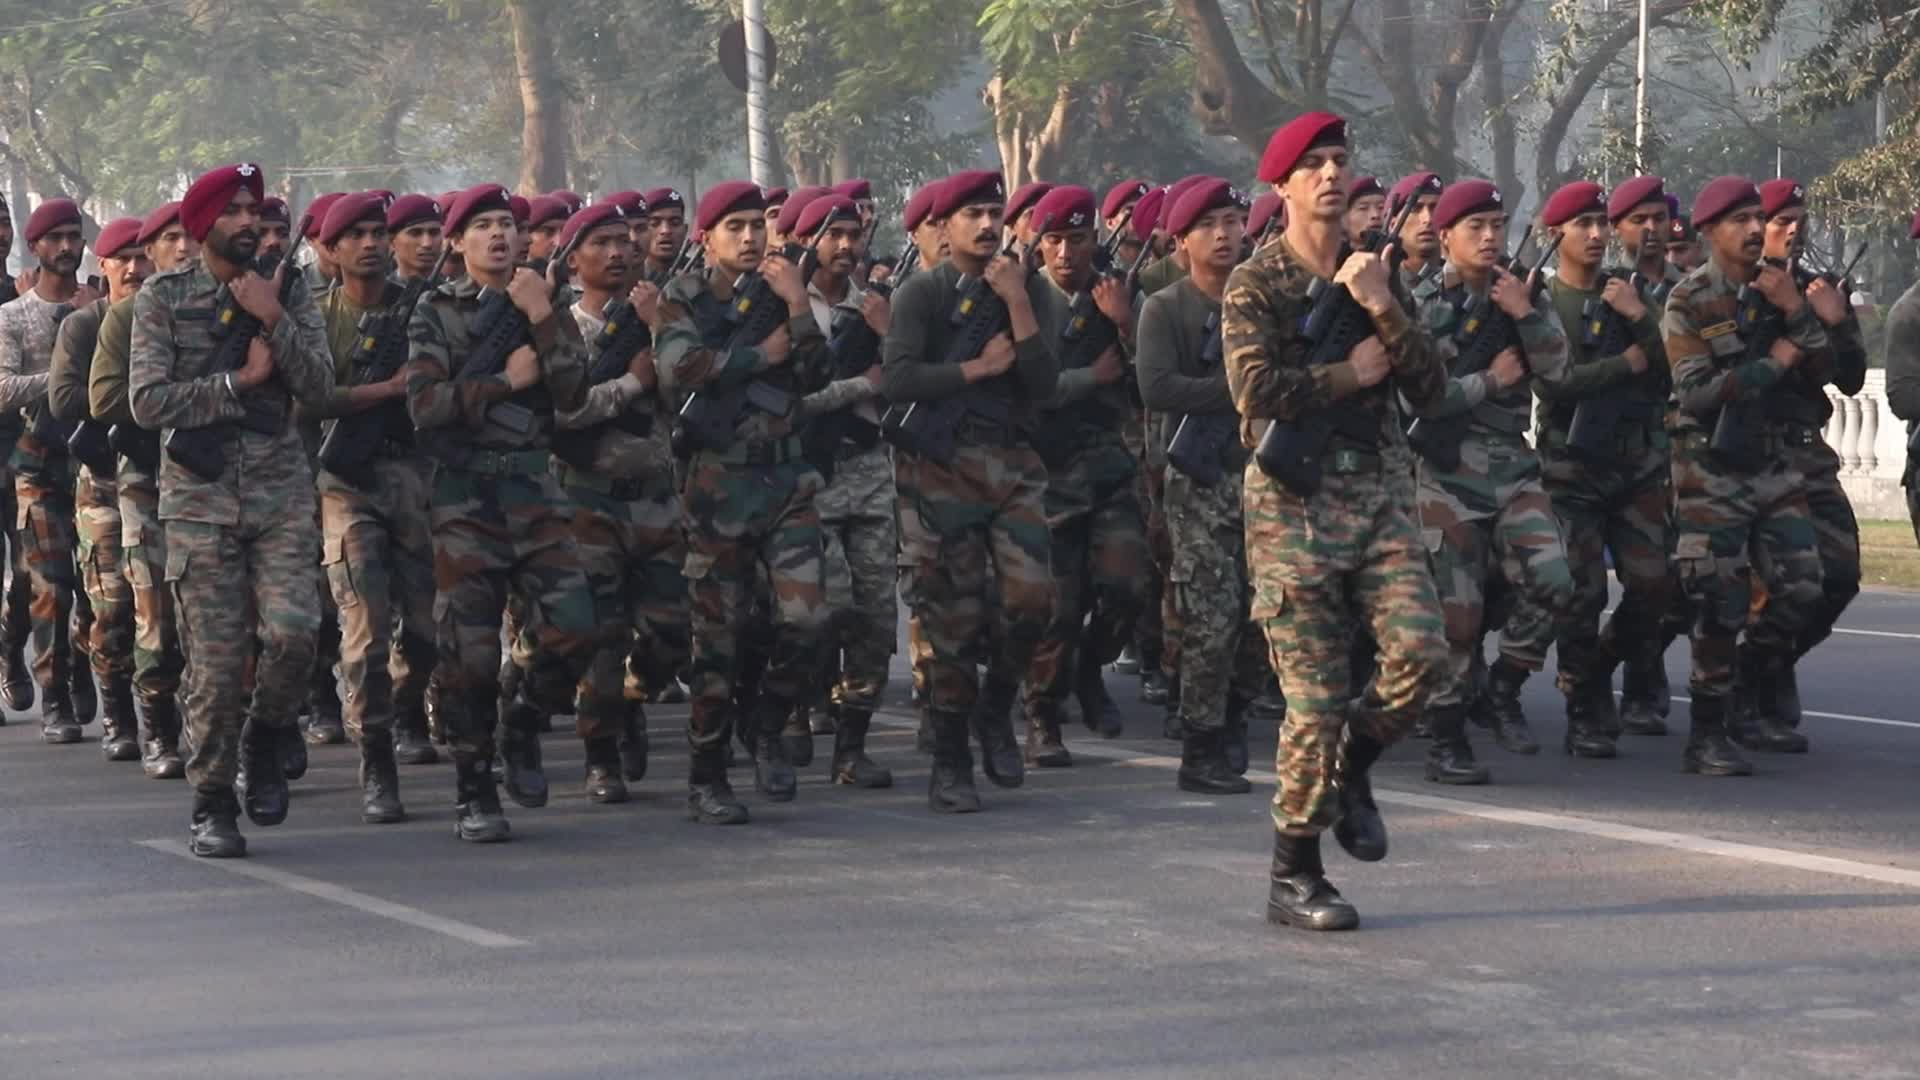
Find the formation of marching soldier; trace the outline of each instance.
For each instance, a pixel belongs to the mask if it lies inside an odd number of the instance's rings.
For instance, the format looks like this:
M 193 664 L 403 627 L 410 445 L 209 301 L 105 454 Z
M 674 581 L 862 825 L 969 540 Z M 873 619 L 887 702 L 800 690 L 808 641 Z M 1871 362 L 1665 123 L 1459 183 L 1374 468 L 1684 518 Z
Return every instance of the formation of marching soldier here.
M 445 194 L 329 193 L 293 217 L 252 164 L 208 171 L 177 202 L 102 226 L 92 244 L 106 292 L 82 285 L 83 214 L 71 200 L 42 201 L 23 228 L 38 266 L 0 309 L 0 401 L 12 579 L 0 624 L 0 686 L 11 709 L 38 708 L 46 742 L 74 744 L 97 717 L 105 756 L 190 785 L 193 853 L 244 856 L 238 817 L 278 825 L 312 744 L 357 743 L 366 822 L 404 820 L 399 767 L 452 758 L 460 839 L 507 840 L 501 795 L 526 808 L 549 799 L 540 741 L 555 715 L 575 717 L 591 802 L 620 803 L 648 771 L 647 703 L 690 701 L 687 812 L 702 824 L 748 822 L 728 770 L 749 761 L 759 798 L 789 802 L 825 734 L 832 783 L 887 789 L 894 775 L 867 751 L 904 604 L 932 811 L 979 811 L 974 765 L 998 788 L 1073 762 L 1064 731 L 1073 713 L 1102 738 L 1124 733 L 1102 670 L 1130 663 L 1182 749 L 1177 785 L 1208 796 L 1247 793 L 1249 723 L 1280 719 L 1270 920 L 1317 930 L 1358 925 L 1322 864 L 1321 832 L 1366 862 L 1388 850 L 1368 771 L 1389 744 L 1418 731 L 1430 782 L 1486 784 L 1468 729 L 1517 754 L 1540 750 L 1518 694 L 1557 641 L 1566 753 L 1609 759 L 1623 736 L 1666 732 L 1665 644 L 1684 631 L 1693 653 L 1684 770 L 1718 777 L 1751 772 L 1746 752 L 1806 752 L 1793 665 L 1828 634 L 1860 584 L 1858 531 L 1826 442 L 1827 388 L 1858 392 L 1867 361 L 1843 268 L 1811 258 L 1803 186 L 1715 179 L 1684 214 L 1657 176 L 1556 190 L 1516 245 L 1502 191 L 1482 179 L 1356 177 L 1341 118 L 1310 112 L 1277 131 L 1259 163 L 1258 200 L 1219 177 L 1006 189 L 997 171 L 962 171 L 909 198 L 899 259 L 873 256 L 874 200 L 866 181 L 789 190 L 722 182 L 690 201 L 673 189 L 524 198 L 492 183 Z M 1625 593 L 1608 618 L 1608 562 Z M 0 248 L 15 226 L 0 202 Z

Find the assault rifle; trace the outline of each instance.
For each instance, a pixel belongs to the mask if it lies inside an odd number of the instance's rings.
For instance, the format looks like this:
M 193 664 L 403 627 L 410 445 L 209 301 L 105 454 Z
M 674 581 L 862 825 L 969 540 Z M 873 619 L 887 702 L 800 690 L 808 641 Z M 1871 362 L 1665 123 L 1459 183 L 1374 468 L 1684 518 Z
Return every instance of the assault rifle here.
M 1611 461 L 1617 456 L 1616 432 L 1619 424 L 1637 405 L 1628 389 L 1620 386 L 1576 402 L 1568 430 L 1568 451 L 1596 462 Z M 1580 346 L 1594 357 L 1619 356 L 1633 345 L 1632 324 L 1601 297 L 1592 297 L 1583 302 L 1580 329 Z M 1602 292 L 1611 279 L 1632 282 L 1633 276 L 1615 271 L 1602 271 L 1596 283 Z
M 358 336 L 347 364 L 356 374 L 353 385 L 374 385 L 392 380 L 407 362 L 410 354 L 409 325 L 422 296 L 437 284 L 452 245 L 445 245 L 428 276 L 411 281 L 395 304 L 383 310 L 364 313 L 357 324 Z M 414 431 L 404 401 L 386 401 L 372 408 L 327 421 L 318 452 L 320 466 L 360 487 L 371 480 L 369 468 L 381 444 L 389 440 L 410 442 Z
M 518 348 L 533 344 L 533 328 L 525 313 L 514 304 L 507 290 L 482 287 L 476 298 L 480 306 L 473 319 L 474 332 L 464 359 L 454 374 L 456 380 L 494 378 L 504 373 L 509 359 Z M 523 436 L 531 431 L 536 421 L 535 410 L 513 399 L 517 394 L 489 406 L 484 416 L 485 422 Z M 547 275 L 551 297 L 558 298 L 565 284 L 567 275 L 563 262 L 549 263 Z
M 948 467 L 955 459 L 959 426 L 969 415 L 993 427 L 1010 428 L 1014 422 L 1008 401 L 970 384 L 958 392 L 935 401 L 921 401 L 890 408 L 882 421 L 882 434 L 896 448 Z M 977 357 L 991 339 L 1009 328 L 1009 313 L 1005 303 L 983 278 L 963 274 L 956 284 L 957 296 L 948 321 L 954 331 L 943 362 L 959 364 Z M 1022 259 L 1030 273 L 1034 253 L 1031 249 Z M 1000 254 L 1012 255 L 1015 249 L 1011 239 Z
M 1230 442 L 1238 437 L 1238 418 L 1236 412 L 1184 413 L 1175 428 L 1166 448 L 1168 464 L 1203 487 L 1212 488 L 1224 475 L 1222 456 Z M 1211 313 L 1206 324 L 1207 341 L 1202 353 L 1203 366 L 1210 372 L 1223 364 L 1223 338 L 1220 312 Z
M 243 369 L 251 342 L 264 333 L 262 323 L 234 302 L 229 288 L 222 286 L 210 332 L 216 343 L 207 369 L 212 373 L 233 372 Z M 217 481 L 223 476 L 227 461 L 225 445 L 233 425 L 225 422 L 197 428 L 171 430 L 164 443 L 168 457 L 204 481 Z M 285 424 L 284 411 L 254 394 L 241 397 L 246 413 L 236 424 L 246 430 L 271 437 L 280 434 Z M 278 267 L 286 267 L 277 295 L 283 305 L 289 301 L 294 283 L 301 278 L 293 259 L 304 238 L 296 235 L 282 257 L 267 256 L 255 259 L 255 274 L 270 279 Z
M 674 453 L 684 459 L 699 451 L 717 452 L 729 448 L 735 440 L 735 429 L 749 408 L 776 417 L 790 417 L 796 404 L 795 395 L 764 378 L 754 376 L 736 388 L 725 390 L 705 388 L 694 391 L 682 405 L 671 437 Z M 730 354 L 734 349 L 757 347 L 788 320 L 789 307 L 762 274 L 752 270 L 737 278 L 726 318 L 731 328 L 722 350 Z M 803 282 L 810 280 L 818 259 L 814 249 L 790 245 L 782 253 L 790 259 L 798 249 L 797 261 Z
M 623 297 L 608 305 L 605 311 L 606 323 L 588 346 L 591 354 L 587 375 L 588 386 L 599 385 L 616 379 L 627 373 L 638 353 L 652 346 L 651 328 L 639 315 L 628 298 Z M 611 427 L 640 438 L 651 436 L 653 419 L 650 412 L 623 411 L 620 415 L 586 429 L 556 430 L 552 441 L 553 453 L 568 464 L 583 469 L 591 467 L 603 435 Z
M 1262 471 L 1303 500 L 1318 492 L 1323 478 L 1323 460 L 1333 433 L 1367 446 L 1378 445 L 1379 422 L 1356 398 L 1347 398 L 1292 420 L 1272 420 L 1257 447 L 1254 456 Z M 1317 367 L 1343 362 L 1356 346 L 1374 333 L 1373 317 L 1351 294 L 1347 287 L 1316 278 L 1307 290 L 1311 306 L 1300 330 L 1308 345 L 1308 366 Z M 1383 256 L 1401 232 L 1417 200 L 1409 198 L 1385 231 L 1364 238 L 1376 245 L 1368 249 Z

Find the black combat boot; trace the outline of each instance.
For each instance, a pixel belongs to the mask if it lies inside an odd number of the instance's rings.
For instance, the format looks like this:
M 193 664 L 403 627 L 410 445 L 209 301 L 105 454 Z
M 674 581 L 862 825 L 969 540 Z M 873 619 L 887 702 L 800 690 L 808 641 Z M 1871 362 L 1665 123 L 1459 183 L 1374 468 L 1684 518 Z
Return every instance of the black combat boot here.
M 792 710 L 785 702 L 763 691 L 754 700 L 755 712 L 748 714 L 747 723 L 756 728 L 759 734 L 755 747 L 754 760 L 756 790 L 773 802 L 790 802 L 797 796 L 797 779 L 794 768 L 787 755 L 787 745 L 781 734 Z
M 590 802 L 602 804 L 617 804 L 627 802 L 629 793 L 624 780 L 618 737 L 609 736 L 585 739 L 585 767 L 584 790 Z
M 1230 692 L 1221 733 L 1223 752 L 1229 767 L 1235 776 L 1244 776 L 1249 767 L 1249 718 L 1258 705 Z M 1284 719 L 1284 705 L 1280 713 Z
M 360 745 L 359 779 L 363 795 L 362 820 L 369 824 L 385 824 L 402 822 L 407 819 L 399 794 L 399 783 L 394 754 L 395 745 L 391 730 L 362 730 Z
M 1623 666 L 1620 710 L 1622 730 L 1627 734 L 1657 736 L 1668 734 L 1666 719 L 1669 706 L 1670 692 L 1663 656 L 1628 659 Z
M 1523 755 L 1537 754 L 1540 748 L 1531 731 L 1519 701 L 1520 690 L 1530 673 L 1525 669 L 1510 663 L 1504 657 L 1496 660 L 1489 669 L 1486 692 L 1487 705 L 1491 713 L 1492 736 L 1497 746 L 1511 753 Z
M 865 745 L 873 710 L 853 707 L 839 707 L 835 723 L 833 759 L 831 765 L 832 783 L 863 788 L 887 788 L 892 786 L 893 778 L 890 771 L 874 762 L 866 753 Z
M 460 840 L 475 843 L 489 843 L 507 841 L 511 834 L 510 825 L 504 814 L 492 768 L 493 756 L 492 747 L 486 747 L 484 752 L 470 753 L 454 750 L 452 754 L 456 772 L 456 834 Z
M 104 696 L 105 718 L 103 727 L 102 750 L 107 760 L 117 762 L 138 760 L 142 757 L 138 734 L 138 722 L 132 694 L 131 679 L 125 676 L 114 676 L 107 682 Z
M 146 723 L 146 737 L 142 749 L 143 772 L 151 779 L 182 779 L 185 774 L 184 763 L 179 749 L 180 720 L 173 696 L 163 696 L 144 703 Z
M 689 818 L 698 823 L 720 825 L 741 825 L 751 820 L 747 807 L 738 801 L 727 779 L 723 747 L 708 749 L 695 749 L 690 763 L 688 800 Z
M 91 659 L 86 647 L 75 637 L 71 644 L 67 675 L 71 690 L 70 698 L 75 716 L 82 726 L 91 723 L 98 717 L 99 705 L 96 685 L 91 667 Z
M 46 743 L 58 745 L 81 742 L 83 736 L 82 724 L 75 717 L 69 697 L 69 687 L 63 682 L 57 682 L 54 686 L 42 694 L 40 702 L 43 738 Z
M 1466 732 L 1466 714 L 1464 704 L 1430 706 L 1425 713 L 1433 738 L 1425 763 L 1425 776 L 1430 781 L 1441 784 L 1465 786 L 1486 784 L 1491 781 L 1488 768 L 1476 762 Z
M 1177 785 L 1181 790 L 1200 794 L 1219 795 L 1248 793 L 1251 789 L 1250 783 L 1232 769 L 1225 750 L 1225 733 L 1220 729 L 1199 729 L 1187 732 L 1183 740 L 1181 763 L 1177 773 Z
M 931 724 L 935 738 L 928 793 L 929 808 L 936 813 L 972 813 L 983 809 L 973 780 L 973 761 L 968 739 L 969 718 L 965 714 L 944 712 L 931 713 Z
M 1726 698 L 1695 693 L 1691 706 L 1691 724 L 1687 744 L 1683 751 L 1682 772 L 1711 776 L 1743 776 L 1752 774 L 1752 767 L 1726 735 Z
M 280 750 L 284 737 L 279 729 L 267 729 L 250 719 L 244 726 L 240 750 L 244 807 L 249 820 L 262 827 L 274 826 L 283 822 L 288 814 L 290 797 L 287 781 L 283 770 Z
M 1102 666 L 1082 654 L 1074 691 L 1085 725 L 1103 738 L 1112 739 L 1124 735 L 1124 717 L 1105 685 Z
M 237 825 L 240 808 L 232 787 L 203 787 L 195 790 L 190 829 L 189 848 L 193 855 L 210 858 L 237 858 L 246 856 L 246 842 Z
M 1180 741 L 1184 739 L 1184 722 L 1182 718 L 1179 693 L 1179 679 L 1177 673 L 1169 679 L 1169 692 L 1166 699 L 1163 720 L 1163 737 L 1172 740 Z
M 15 620 L 8 614 L 4 650 L 0 652 L 0 693 L 4 694 L 6 706 L 15 711 L 24 711 L 31 708 L 35 701 L 36 686 L 25 653 L 28 628 L 23 625 L 16 629 L 14 625 Z
M 1616 739 L 1607 720 L 1613 709 L 1603 708 L 1599 699 L 1602 694 L 1607 698 L 1606 705 L 1611 706 L 1611 690 L 1602 684 L 1596 687 L 1584 688 L 1578 693 L 1568 697 L 1566 706 L 1567 728 L 1562 748 L 1568 755 L 1596 759 L 1614 758 L 1617 753 Z
M 1060 703 L 1052 701 L 1038 701 L 1030 697 L 1027 706 L 1027 735 L 1024 756 L 1026 766 L 1038 768 L 1058 768 L 1069 767 L 1074 763 L 1071 754 L 1064 745 Z
M 1785 661 L 1762 655 L 1752 650 L 1743 649 L 1739 656 L 1738 688 L 1731 702 L 1728 723 L 1734 740 L 1745 749 L 1758 752 L 1789 753 L 1806 753 L 1809 746 L 1808 739 L 1783 722 L 1778 703 L 1779 673 L 1782 669 L 1791 670 Z
M 981 768 L 989 781 L 1000 787 L 1017 788 L 1024 782 L 1024 767 L 1021 750 L 1013 732 L 1011 714 L 1017 686 L 998 684 L 991 678 L 984 680 L 970 717 L 970 725 L 981 746 Z M 937 754 L 939 733 L 936 728 L 935 736 Z
M 539 729 L 544 712 L 528 700 L 522 691 L 510 699 L 502 698 L 494 707 L 499 718 L 499 754 L 503 769 L 503 787 L 508 797 L 521 807 L 536 808 L 547 805 L 549 794 L 548 781 L 544 774 Z
M 339 745 L 349 741 L 342 717 L 342 708 L 333 674 L 330 669 L 323 672 L 316 672 L 308 697 L 304 741 L 311 745 Z
M 646 718 L 643 705 L 637 701 L 624 702 L 625 709 L 621 734 L 618 740 L 618 749 L 624 779 L 630 783 L 638 783 L 644 779 L 648 770 L 650 747 Z
M 394 728 L 394 756 L 396 763 L 406 765 L 429 765 L 438 763 L 439 757 L 430 738 L 427 706 L 423 703 L 399 710 L 396 714 Z
M 814 757 L 813 734 L 811 721 L 812 709 L 807 706 L 797 706 L 789 711 L 782 723 L 779 734 L 788 762 L 796 769 L 809 767 Z
M 1334 827 L 1335 838 L 1354 859 L 1370 862 L 1384 860 L 1388 850 L 1388 834 L 1371 792 L 1369 770 L 1385 748 L 1370 737 L 1358 733 L 1349 725 L 1340 755 L 1337 789 L 1340 817 Z
M 301 779 L 309 767 L 309 756 L 306 741 L 298 724 L 294 723 L 276 730 L 282 775 L 289 781 Z
M 1348 930 L 1358 927 L 1358 913 L 1326 879 L 1319 836 L 1297 837 L 1276 831 L 1271 869 L 1267 922 L 1318 931 Z

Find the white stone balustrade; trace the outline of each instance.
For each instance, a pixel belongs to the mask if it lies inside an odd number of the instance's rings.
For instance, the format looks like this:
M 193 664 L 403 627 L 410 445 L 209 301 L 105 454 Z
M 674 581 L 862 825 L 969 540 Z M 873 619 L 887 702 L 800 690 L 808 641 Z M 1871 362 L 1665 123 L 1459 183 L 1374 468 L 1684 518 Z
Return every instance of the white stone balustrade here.
M 1906 505 L 1900 481 L 1906 462 L 1906 424 L 1892 414 L 1886 403 L 1884 370 L 1870 370 L 1860 393 L 1849 399 L 1829 386 L 1828 394 L 1836 409 L 1823 434 L 1839 456 L 1841 463 L 1840 479 L 1859 517 L 1863 519 L 1906 519 Z

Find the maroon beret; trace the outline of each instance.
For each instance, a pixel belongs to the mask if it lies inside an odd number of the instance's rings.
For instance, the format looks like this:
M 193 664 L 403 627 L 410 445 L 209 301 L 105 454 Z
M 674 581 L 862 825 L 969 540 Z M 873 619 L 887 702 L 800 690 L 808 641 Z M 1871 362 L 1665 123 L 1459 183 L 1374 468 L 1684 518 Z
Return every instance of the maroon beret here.
M 569 252 L 596 227 L 611 223 L 619 223 L 624 228 L 628 214 L 618 204 L 608 201 L 602 201 L 579 210 L 568 217 L 558 236 L 555 257 L 562 257 Z
M 1482 179 L 1470 179 L 1457 182 L 1445 188 L 1435 208 L 1433 222 L 1434 229 L 1446 229 L 1464 217 L 1478 213 L 1505 210 L 1501 194 L 1495 184 Z
M 906 230 L 911 233 L 927 220 L 939 194 L 942 182 L 936 181 L 922 186 L 909 198 L 903 210 L 903 223 Z
M 1607 213 L 1606 193 L 1600 185 L 1589 181 L 1575 181 L 1561 187 L 1548 198 L 1541 212 L 1542 225 L 1550 228 L 1561 226 L 1579 216 L 1590 213 Z
M 352 226 L 363 221 L 376 221 L 384 227 L 386 219 L 386 202 L 379 194 L 370 191 L 345 195 L 330 206 L 315 238 L 322 246 L 330 246 L 338 241 Z
M 853 178 L 831 186 L 831 191 L 852 200 L 864 200 L 872 198 L 870 182 L 864 178 Z
M 1159 206 L 1159 216 L 1158 227 L 1164 232 L 1171 232 L 1169 225 L 1171 214 L 1181 198 L 1195 186 L 1217 178 L 1200 175 L 1194 175 L 1180 179 L 1168 187 L 1166 195 Z
M 826 227 L 834 222 L 845 221 L 860 222 L 860 216 L 854 200 L 850 197 L 829 191 L 810 200 L 798 217 L 793 228 L 785 231 L 795 238 L 810 240 L 815 237 Z
M 532 207 L 531 200 L 518 194 L 509 193 L 508 202 L 516 224 L 525 228 L 530 220 Z
M 474 216 L 484 212 L 513 211 L 513 195 L 500 184 L 484 184 L 472 187 L 458 193 L 446 211 L 445 229 L 448 234 L 459 234 Z
M 527 228 L 534 229 L 548 224 L 559 223 L 564 224 L 577 207 L 571 209 L 565 200 L 555 195 L 540 195 L 529 200 L 529 209 L 526 221 Z
M 668 209 L 680 209 L 684 212 L 686 204 L 684 196 L 676 189 L 669 187 L 661 187 L 644 191 L 644 200 L 650 212 Z
M 1669 210 L 1670 219 L 1678 220 L 1682 217 L 1681 210 L 1680 201 L 1678 197 L 1671 193 L 1667 193 L 1665 197 Z
M 1145 243 L 1159 226 L 1162 209 L 1167 200 L 1170 188 L 1166 187 L 1155 187 L 1149 191 L 1136 202 L 1129 225 L 1130 230 L 1138 241 Z
M 768 186 L 763 188 L 763 198 L 769 208 L 781 205 L 789 198 L 789 188 L 782 186 Z
M 290 211 L 285 200 L 275 196 L 268 196 L 260 201 L 257 210 L 262 221 L 272 221 L 291 225 Z
M 1401 178 L 1390 191 L 1389 204 L 1389 215 L 1397 215 L 1409 200 L 1428 195 L 1438 196 L 1444 190 L 1445 184 L 1437 173 L 1430 171 L 1418 171 Z
M 1005 217 L 1008 222 L 1016 221 L 1022 214 L 1036 207 L 1041 200 L 1056 187 L 1051 182 L 1033 181 L 1018 187 L 1007 200 L 1005 210 Z
M 174 201 L 162 205 L 151 212 L 142 220 L 139 232 L 136 237 L 136 241 L 143 245 L 150 243 L 169 225 L 178 220 L 181 203 Z
M 335 202 L 344 197 L 348 193 L 342 192 L 332 192 L 319 195 L 308 204 L 303 213 L 298 224 L 298 230 L 305 239 L 312 241 L 316 236 L 327 212 Z
M 121 217 L 108 222 L 95 239 L 93 249 L 97 258 L 112 258 L 124 250 L 137 246 L 142 224 L 141 219 L 133 217 Z
M 943 181 L 929 215 L 937 218 L 945 218 L 965 206 L 977 204 L 1004 205 L 1006 196 L 1003 178 L 997 170 L 969 170 L 953 174 Z
M 1763 214 L 1770 218 L 1790 208 L 1807 204 L 1805 188 L 1798 181 L 1788 178 L 1778 178 L 1761 183 L 1758 188 L 1761 200 Z
M 1101 214 L 1103 218 L 1111 218 L 1122 212 L 1129 205 L 1135 202 L 1150 190 L 1150 186 L 1145 180 L 1129 179 L 1114 185 L 1107 191 L 1101 205 Z
M 1694 230 L 1682 217 L 1676 215 L 1670 218 L 1666 243 L 1684 243 L 1695 239 Z
M 800 216 L 808 204 L 821 197 L 833 194 L 832 189 L 824 186 L 808 185 L 793 189 L 775 220 L 775 228 L 782 233 L 790 234 L 794 232 Z
M 1286 218 L 1283 201 L 1277 193 L 1267 192 L 1254 199 L 1251 206 L 1247 228 L 1248 233 L 1257 238 L 1266 230 L 1270 222 L 1277 222 L 1279 228 L 1284 229 Z
M 1271 183 L 1282 182 L 1308 150 L 1325 145 L 1345 145 L 1345 126 L 1342 118 L 1327 112 L 1316 111 L 1306 113 L 1289 122 L 1274 133 L 1259 161 L 1257 175 L 1261 181 Z
M 180 220 L 187 233 L 197 241 L 204 242 L 213 225 L 224 212 L 236 193 L 245 187 L 257 201 L 264 197 L 264 179 L 258 165 L 242 163 L 212 170 L 194 181 L 182 198 Z
M 1361 198 L 1372 196 L 1384 196 L 1388 193 L 1375 176 L 1362 176 L 1356 178 L 1350 183 L 1347 195 L 1349 204 Z
M 428 221 L 440 222 L 445 207 L 433 198 L 422 194 L 407 194 L 396 198 L 388 208 L 386 219 L 389 230 L 396 233 L 408 227 Z
M 464 189 L 455 189 L 442 193 L 436 197 L 436 201 L 442 206 L 443 210 L 450 208 L 462 193 Z
M 383 203 L 390 204 L 397 194 L 389 189 L 369 189 L 369 193 L 381 198 Z
M 1610 222 L 1616 222 L 1625 217 L 1636 207 L 1644 203 L 1665 201 L 1664 180 L 1657 176 L 1637 176 L 1623 182 L 1614 189 L 1608 201 L 1607 211 Z
M 1225 207 L 1247 208 L 1248 202 L 1245 195 L 1225 179 L 1211 178 L 1191 185 L 1179 198 L 1167 216 L 1167 231 L 1176 236 L 1183 236 L 1204 215 L 1214 210 Z
M 700 199 L 696 212 L 696 225 L 703 233 L 714 228 L 729 214 L 742 211 L 765 212 L 765 203 L 760 188 L 749 181 L 727 181 L 710 188 Z
M 1736 208 L 1761 202 L 1759 192 L 1748 178 L 1734 176 L 1722 176 L 1708 183 L 1697 197 L 1692 211 L 1691 222 L 1695 229 L 1703 228 Z
M 586 205 L 586 199 L 578 193 L 571 190 L 563 188 L 544 193 L 545 197 L 557 199 L 567 208 L 565 212 L 569 215 L 577 212 Z
M 1074 185 L 1056 186 L 1046 193 L 1033 205 L 1032 216 L 1036 234 L 1085 228 L 1091 231 L 1097 227 L 1095 199 L 1093 192 L 1085 187 Z
M 643 193 L 635 190 L 622 190 L 603 197 L 599 202 L 619 206 L 628 217 L 642 217 L 647 213 L 648 204 Z
M 25 227 L 24 236 L 28 245 L 32 245 L 55 228 L 67 225 L 83 225 L 83 217 L 77 204 L 68 198 L 55 198 L 41 202 L 31 214 Z

